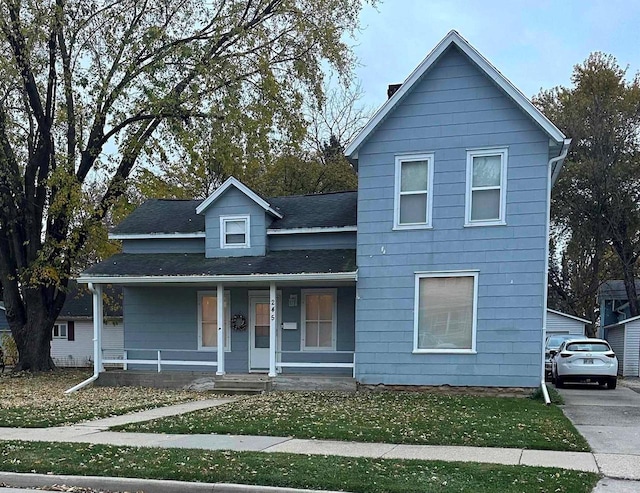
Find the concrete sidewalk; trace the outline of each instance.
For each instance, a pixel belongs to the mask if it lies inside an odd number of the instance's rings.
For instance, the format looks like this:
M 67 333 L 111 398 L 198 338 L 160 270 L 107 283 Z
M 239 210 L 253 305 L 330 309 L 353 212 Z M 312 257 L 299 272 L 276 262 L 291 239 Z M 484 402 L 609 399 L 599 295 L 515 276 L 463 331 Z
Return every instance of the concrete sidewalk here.
M 413 445 L 298 439 L 288 437 L 200 434 L 168 434 L 109 432 L 109 427 L 183 413 L 220 405 L 233 400 L 227 398 L 193 402 L 82 423 L 71 426 L 47 428 L 0 428 L 0 440 L 9 440 L 67 442 L 128 446 L 214 450 L 255 451 L 270 453 L 282 452 L 287 453 L 399 459 L 433 460 L 552 467 L 599 473 L 610 478 L 640 480 L 640 456 L 636 455 L 578 452 L 570 452 L 501 448 L 454 446 Z

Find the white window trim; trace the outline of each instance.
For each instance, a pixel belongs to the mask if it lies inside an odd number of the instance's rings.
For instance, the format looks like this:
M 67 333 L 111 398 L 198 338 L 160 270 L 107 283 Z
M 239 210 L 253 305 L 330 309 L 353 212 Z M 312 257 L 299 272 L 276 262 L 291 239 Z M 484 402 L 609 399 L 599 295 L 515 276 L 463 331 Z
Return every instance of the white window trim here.
M 486 226 L 506 225 L 506 207 L 507 185 L 507 174 L 508 152 L 508 148 L 488 148 L 486 149 L 479 149 L 467 150 L 466 189 L 465 212 L 465 227 Z M 501 169 L 500 196 L 500 213 L 498 219 L 486 220 L 471 220 L 472 194 L 472 190 L 485 190 L 496 189 L 499 187 L 472 187 L 473 169 L 473 157 L 501 155 Z
M 395 160 L 394 197 L 394 217 L 393 230 L 420 229 L 428 229 L 432 228 L 433 181 L 434 171 L 434 153 L 422 153 L 420 154 L 412 154 L 396 155 Z M 413 161 L 427 161 L 428 170 L 427 197 L 426 223 L 414 223 L 400 224 L 400 206 L 401 186 L 401 163 Z M 425 191 L 420 191 L 412 193 L 425 193 Z M 409 194 L 405 192 L 404 195 Z
M 220 249 L 246 248 L 250 248 L 250 215 L 230 215 L 228 216 L 220 216 Z M 231 221 L 245 221 L 245 242 L 242 244 L 226 244 L 226 223 Z
M 203 346 L 202 337 L 202 300 L 204 296 L 217 296 L 217 291 L 198 291 L 197 315 L 198 323 L 198 351 L 206 351 L 217 352 L 217 346 Z M 230 295 L 230 291 L 224 290 L 224 297 L 229 309 L 229 320 L 225 320 L 225 330 L 228 331 L 229 336 L 224 348 L 225 352 L 231 352 L 231 326 L 230 322 L 231 314 Z
M 55 339 L 64 340 L 68 340 L 68 323 L 66 322 L 56 322 L 53 327 L 52 330 L 52 338 Z M 54 334 L 55 326 L 58 326 L 59 328 L 64 326 L 65 330 L 65 334 L 64 336 L 60 335 L 60 328 L 58 331 L 58 335 L 57 336 Z
M 300 343 L 301 351 L 310 352 L 319 352 L 336 351 L 337 337 L 337 288 L 318 288 L 314 289 L 301 289 L 301 330 Z M 330 292 L 333 296 L 332 329 L 332 347 L 312 348 L 306 347 L 306 295 L 311 294 L 326 294 Z
M 447 353 L 456 354 L 476 354 L 477 315 L 478 299 L 478 285 L 479 271 L 439 271 L 437 272 L 417 272 L 415 276 L 414 311 L 414 337 L 413 354 L 420 354 Z M 472 326 L 472 344 L 471 349 L 426 349 L 418 347 L 419 315 L 419 284 L 421 279 L 428 278 L 441 278 L 444 277 L 473 277 L 473 303 Z

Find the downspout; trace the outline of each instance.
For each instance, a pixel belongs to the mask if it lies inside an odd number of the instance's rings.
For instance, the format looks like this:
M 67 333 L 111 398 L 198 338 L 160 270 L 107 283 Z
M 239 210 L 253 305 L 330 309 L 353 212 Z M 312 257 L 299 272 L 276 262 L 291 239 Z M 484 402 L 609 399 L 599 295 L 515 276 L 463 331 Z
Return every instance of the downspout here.
M 93 340 L 94 350 L 94 371 L 93 375 L 84 381 L 68 389 L 63 393 L 70 394 L 94 382 L 98 378 L 100 370 L 99 339 L 100 336 L 96 319 L 97 314 L 96 311 L 96 298 L 99 292 L 94 286 L 93 283 L 88 283 L 88 288 L 91 292 L 93 296 L 94 304 L 93 314 L 94 318 L 94 336 Z
M 552 404 L 546 386 L 545 361 L 545 352 L 544 347 L 546 339 L 547 314 L 548 292 L 549 253 L 550 223 L 551 189 L 559 174 L 562 162 L 567 157 L 571 139 L 564 139 L 562 148 L 560 153 L 557 157 L 549 159 L 548 166 L 547 199 L 546 224 L 545 261 L 544 277 L 543 316 L 542 339 L 541 389 L 546 406 Z

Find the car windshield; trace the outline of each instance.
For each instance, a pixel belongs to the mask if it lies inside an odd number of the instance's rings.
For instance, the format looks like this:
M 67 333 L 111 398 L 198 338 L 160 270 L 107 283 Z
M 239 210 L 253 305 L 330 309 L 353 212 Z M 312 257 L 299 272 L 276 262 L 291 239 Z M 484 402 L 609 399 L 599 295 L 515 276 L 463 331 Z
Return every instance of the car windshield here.
M 611 351 L 610 347 L 606 343 L 600 342 L 588 342 L 576 342 L 570 343 L 566 345 L 565 350 L 569 351 L 578 352 L 606 352 Z

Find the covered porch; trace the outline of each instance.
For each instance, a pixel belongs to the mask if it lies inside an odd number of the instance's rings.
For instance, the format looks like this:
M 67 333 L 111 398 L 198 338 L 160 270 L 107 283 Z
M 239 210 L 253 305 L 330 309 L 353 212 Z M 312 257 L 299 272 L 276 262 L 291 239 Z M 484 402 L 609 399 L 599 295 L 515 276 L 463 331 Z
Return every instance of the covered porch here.
M 355 373 L 355 269 L 331 269 L 327 272 L 307 272 L 173 276 L 161 275 L 136 276 L 93 275 L 89 271 L 79 281 L 88 283 L 93 296 L 94 322 L 94 370 L 98 375 L 106 365 L 128 372 L 140 371 L 160 373 L 177 372 L 204 372 L 218 376 L 248 374 L 264 375 L 270 378 L 288 375 L 325 375 L 353 377 Z M 123 285 L 124 352 L 115 357 L 104 352 L 102 347 L 103 313 L 103 287 L 107 284 Z M 155 272 L 164 270 L 156 261 Z M 312 267 L 314 259 L 306 259 Z M 146 255 L 135 255 L 137 260 Z M 218 259 L 205 259 L 210 262 Z

